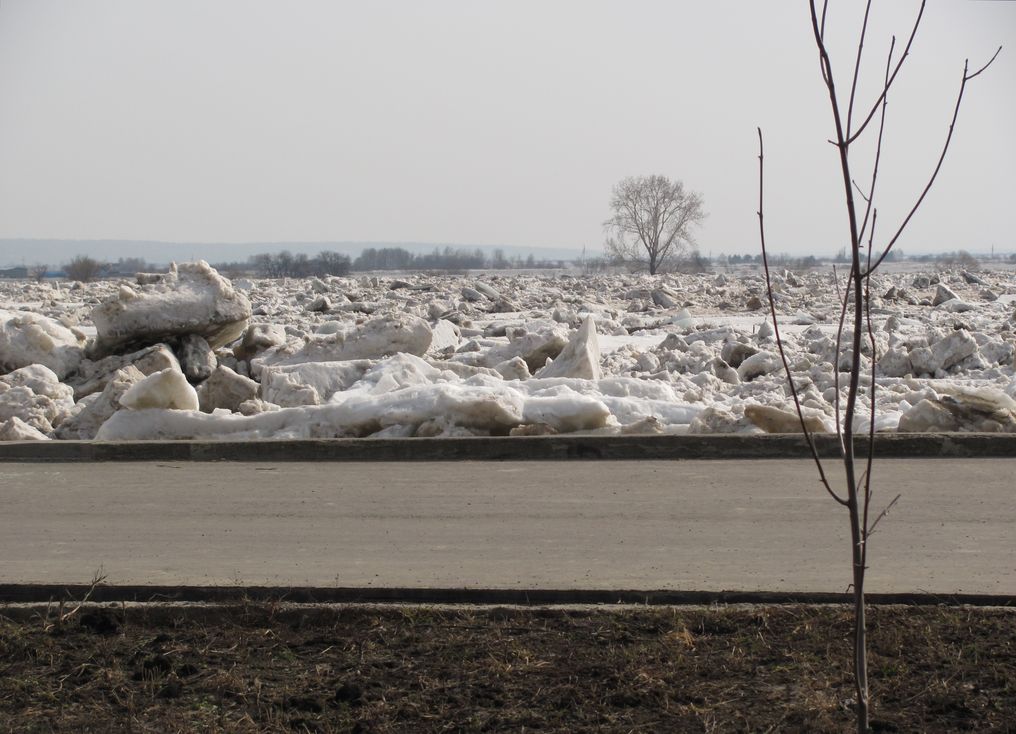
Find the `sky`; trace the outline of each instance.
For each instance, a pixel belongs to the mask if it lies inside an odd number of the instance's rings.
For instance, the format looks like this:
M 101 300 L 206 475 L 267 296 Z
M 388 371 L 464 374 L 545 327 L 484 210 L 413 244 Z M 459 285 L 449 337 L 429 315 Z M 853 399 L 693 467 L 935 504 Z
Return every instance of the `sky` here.
M 612 186 L 626 176 L 663 174 L 702 194 L 708 216 L 696 233 L 700 249 L 708 255 L 758 253 L 758 125 L 765 136 L 767 243 L 773 252 L 832 255 L 847 243 L 842 184 L 827 93 L 821 80 L 807 3 L 802 1 L 576 0 L 328 0 L 0 0 L 0 238 L 120 239 L 175 242 L 398 241 L 600 249 Z M 968 84 L 952 145 L 935 186 L 898 246 L 909 253 L 955 250 L 1016 252 L 1012 212 L 1016 195 L 1016 3 L 1005 0 L 930 0 L 910 56 L 889 96 L 876 238 L 897 228 L 933 169 L 944 141 L 966 59 L 978 67 L 1003 45 L 995 65 Z M 919 2 L 876 0 L 870 19 L 856 113 L 865 112 L 877 96 L 892 33 L 904 44 Z M 831 0 L 827 26 L 835 80 L 844 96 L 849 86 L 864 3 Z M 851 155 L 859 182 L 868 180 L 870 149 L 861 141 Z

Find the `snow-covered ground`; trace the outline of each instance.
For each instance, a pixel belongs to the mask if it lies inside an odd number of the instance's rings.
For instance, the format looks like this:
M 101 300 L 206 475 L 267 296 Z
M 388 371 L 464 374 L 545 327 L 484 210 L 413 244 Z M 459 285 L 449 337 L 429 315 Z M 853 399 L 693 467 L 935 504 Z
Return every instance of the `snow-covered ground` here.
M 691 275 L 474 274 L 463 276 L 408 274 L 298 280 L 226 280 L 204 263 L 186 263 L 163 274 L 141 274 L 136 281 L 88 283 L 0 281 L 0 440 L 55 439 L 227 439 L 644 433 L 782 432 L 799 430 L 768 313 L 761 274 L 752 272 Z M 861 384 L 870 389 L 874 353 L 878 431 L 1016 431 L 1016 274 L 1000 270 L 886 271 L 872 282 L 872 337 L 865 333 Z M 808 422 L 816 430 L 833 431 L 847 381 L 849 326 L 837 351 L 838 301 L 831 271 L 777 273 L 775 284 L 781 335 Z M 868 394 L 859 403 L 858 424 L 868 420 Z

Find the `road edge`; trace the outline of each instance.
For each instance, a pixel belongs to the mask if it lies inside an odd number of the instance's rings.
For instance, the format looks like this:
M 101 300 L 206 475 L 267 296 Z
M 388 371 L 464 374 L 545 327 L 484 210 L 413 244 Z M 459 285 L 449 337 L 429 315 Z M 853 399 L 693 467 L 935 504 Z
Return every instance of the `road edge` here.
M 300 605 L 373 604 L 557 606 L 578 605 L 704 606 L 738 604 L 846 604 L 854 601 L 851 593 L 790 591 L 738 590 L 709 591 L 697 590 L 510 589 L 502 588 L 420 588 L 216 586 L 92 585 L 86 584 L 0 584 L 0 614 L 6 605 L 102 603 L 147 603 L 257 604 L 278 603 Z M 930 605 L 1016 607 L 1016 595 L 912 592 L 866 594 L 868 604 L 923 606 Z
M 381 439 L 328 439 L 232 441 L 143 441 L 121 442 L 81 441 L 42 441 L 0 442 L 0 462 L 231 461 L 243 462 L 264 461 L 438 461 L 587 460 L 778 459 L 810 457 L 810 449 L 801 434 L 741 435 L 737 434 L 592 436 L 575 434 L 562 436 Z M 1016 458 L 1016 434 L 970 433 L 901 434 L 895 433 L 875 436 L 875 456 L 887 458 Z M 814 440 L 821 456 L 839 456 L 839 445 L 835 435 L 817 435 Z M 867 456 L 867 437 L 858 437 L 855 445 L 859 456 Z

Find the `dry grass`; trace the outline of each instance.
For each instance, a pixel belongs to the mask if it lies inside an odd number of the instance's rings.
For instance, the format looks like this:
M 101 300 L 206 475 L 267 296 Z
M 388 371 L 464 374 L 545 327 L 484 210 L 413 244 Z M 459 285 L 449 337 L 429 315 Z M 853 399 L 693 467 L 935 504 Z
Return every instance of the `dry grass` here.
M 438 732 L 487 731 L 618 732 L 841 732 L 850 728 L 849 613 L 838 607 L 660 608 L 613 610 L 379 608 L 350 606 L 314 610 L 249 605 L 208 613 L 89 606 L 59 626 L 48 620 L 0 621 L 0 731 L 209 731 Z M 871 609 L 871 674 L 876 728 L 885 731 L 1011 731 L 1016 721 L 1016 613 L 1010 610 L 921 607 Z

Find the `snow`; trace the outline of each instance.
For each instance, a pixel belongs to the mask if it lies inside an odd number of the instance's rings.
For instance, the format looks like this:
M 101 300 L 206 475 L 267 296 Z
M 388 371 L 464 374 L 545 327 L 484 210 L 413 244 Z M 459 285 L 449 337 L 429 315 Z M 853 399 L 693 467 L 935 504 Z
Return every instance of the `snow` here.
M 277 281 L 250 279 L 235 286 L 201 261 L 127 281 L 100 281 L 70 288 L 58 283 L 0 282 L 0 436 L 2 440 L 81 439 L 234 439 L 349 437 L 741 432 L 799 431 L 760 276 L 756 273 L 671 275 L 487 274 L 462 277 L 424 274 Z M 862 391 L 870 389 L 875 357 L 876 431 L 948 430 L 1015 431 L 1016 278 L 1010 270 L 984 270 L 974 275 L 960 271 L 883 273 L 873 282 L 872 333 L 862 339 Z M 834 431 L 849 375 L 849 325 L 837 346 L 839 306 L 828 270 L 775 274 L 780 336 L 811 430 Z M 860 402 L 855 426 L 867 426 L 867 398 Z

